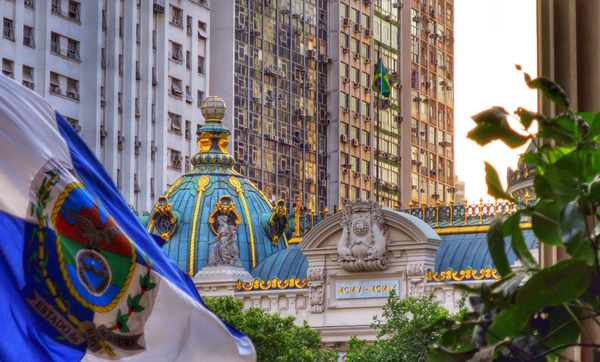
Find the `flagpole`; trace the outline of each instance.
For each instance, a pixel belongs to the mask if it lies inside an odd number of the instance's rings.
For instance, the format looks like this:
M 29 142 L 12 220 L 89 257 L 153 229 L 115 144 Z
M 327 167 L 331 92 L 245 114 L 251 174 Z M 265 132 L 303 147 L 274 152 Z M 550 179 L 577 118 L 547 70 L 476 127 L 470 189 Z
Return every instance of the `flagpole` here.
M 376 168 L 376 200 L 379 204 L 379 192 L 380 178 L 379 155 L 380 142 L 379 138 L 380 118 L 381 103 L 380 103 L 383 87 L 383 73 L 381 68 L 383 68 L 383 61 L 381 57 L 381 44 L 379 41 L 378 48 L 378 64 L 380 75 L 380 79 L 379 92 L 377 96 L 377 119 L 376 126 L 377 124 L 376 137 L 376 150 L 375 154 Z

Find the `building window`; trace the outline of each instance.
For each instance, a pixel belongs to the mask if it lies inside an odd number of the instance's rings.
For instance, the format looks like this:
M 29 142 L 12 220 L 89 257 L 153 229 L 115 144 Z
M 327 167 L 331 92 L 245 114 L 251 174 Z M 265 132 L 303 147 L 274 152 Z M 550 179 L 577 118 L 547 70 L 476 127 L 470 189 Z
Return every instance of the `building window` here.
M 69 19 L 80 22 L 80 3 L 73 1 L 69 1 L 69 10 L 68 15 Z
M 193 98 L 191 88 L 190 86 L 186 86 L 186 102 L 192 104 L 193 102 Z
M 34 81 L 34 71 L 33 67 L 23 66 L 23 74 L 22 79 L 23 77 L 22 83 L 24 86 L 29 88 L 33 90 L 35 88 Z
M 3 59 L 2 62 L 2 72 L 4 75 L 14 79 L 14 75 L 13 68 L 14 62 L 10 60 L 6 59 Z
M 24 25 L 23 40 L 23 44 L 28 47 L 35 48 L 34 33 L 33 28 L 28 26 Z
M 67 81 L 67 97 L 68 97 L 75 100 L 79 100 L 78 83 L 78 81 L 73 79 L 68 78 Z
M 182 85 L 182 81 L 179 79 L 172 77 L 171 78 L 171 90 L 170 94 L 178 98 L 181 98 L 183 94 Z
M 178 170 L 181 170 L 182 159 L 181 152 L 175 150 L 169 149 L 170 162 L 169 167 L 174 168 Z
M 182 132 L 182 116 L 174 113 L 172 112 L 168 112 L 168 123 L 169 131 L 177 134 L 181 134 Z
M 198 73 L 202 75 L 205 75 L 205 58 L 202 56 L 198 56 Z
M 35 8 L 35 1 L 33 0 L 25 0 L 24 3 L 25 6 L 33 9 Z
M 61 15 L 61 0 L 52 0 L 51 7 L 51 12 L 57 14 Z
M 190 51 L 186 51 L 186 69 L 191 70 L 191 53 Z
M 56 33 L 51 33 L 51 52 L 55 53 L 56 54 L 60 54 L 60 35 L 59 35 Z
M 119 20 L 119 37 L 123 38 L 124 26 L 124 22 L 123 17 L 120 17 Z
M 362 190 L 361 192 L 361 196 L 362 200 L 369 200 L 370 198 L 370 191 L 368 190 Z
M 71 39 L 68 39 L 68 44 L 67 57 L 70 59 L 77 61 L 81 61 L 81 59 L 79 53 L 79 42 Z
M 200 108 L 204 99 L 204 92 L 200 91 L 197 91 L 197 104 L 198 108 Z
M 368 117 L 370 116 L 370 105 L 368 102 L 364 101 L 362 101 L 361 111 L 363 116 Z
M 8 39 L 12 41 L 14 41 L 14 32 L 13 21 L 9 19 L 5 18 L 4 17 L 3 26 L 3 37 Z
M 370 162 L 365 160 L 362 160 L 361 163 L 361 173 L 363 173 L 365 175 L 371 175 L 371 171 Z
M 352 67 L 351 70 L 351 77 L 350 77 L 352 82 L 355 83 L 359 83 L 359 76 L 360 72 L 359 69 Z
M 191 123 L 190 121 L 186 121 L 185 124 L 185 136 L 187 140 L 191 139 Z
M 50 93 L 57 94 L 59 95 L 62 94 L 60 86 L 59 76 L 57 73 L 51 72 L 50 75 Z
M 361 133 L 361 143 L 366 146 L 370 146 L 370 132 L 366 131 L 367 130 L 362 130 Z M 364 160 L 363 162 L 365 162 Z
M 76 132 L 80 133 L 81 131 L 81 127 L 79 123 L 79 120 L 68 117 L 65 117 L 65 119 L 76 131 Z
M 136 24 L 136 42 L 140 44 L 141 36 L 140 24 Z
M 187 16 L 186 27 L 187 34 L 190 35 L 192 34 L 192 18 L 191 16 Z
M 359 158 L 354 156 L 352 156 L 350 157 L 350 161 L 351 169 L 355 172 L 360 172 L 359 165 Z
M 172 13 L 171 22 L 172 24 L 178 27 L 183 27 L 183 13 L 182 9 L 176 8 L 178 7 L 171 6 L 171 15 Z
M 370 77 L 369 73 L 363 72 L 362 71 L 362 75 L 361 82 L 362 86 L 366 88 L 371 88 Z
M 119 75 L 122 75 L 123 73 L 123 56 L 121 55 L 119 55 L 118 62 L 118 69 Z
M 206 41 L 208 38 L 207 28 L 207 24 L 205 22 L 199 21 L 198 22 L 198 36 L 200 40 Z
M 370 45 L 363 43 L 362 44 L 362 55 L 365 59 L 369 59 L 371 58 L 371 54 L 370 49 L 371 49 Z
M 183 58 L 182 45 L 174 42 L 171 42 L 171 59 L 177 62 L 183 62 Z

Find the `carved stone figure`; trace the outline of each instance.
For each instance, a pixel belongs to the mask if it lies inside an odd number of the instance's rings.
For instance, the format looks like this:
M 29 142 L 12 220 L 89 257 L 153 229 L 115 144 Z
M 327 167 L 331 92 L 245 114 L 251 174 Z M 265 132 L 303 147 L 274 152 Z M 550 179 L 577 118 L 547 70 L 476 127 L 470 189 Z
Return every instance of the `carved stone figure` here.
M 408 281 L 408 295 L 413 298 L 420 299 L 422 298 L 424 293 L 425 275 L 424 265 L 421 263 L 412 263 L 407 265 L 406 272 L 407 277 Z
M 229 223 L 229 217 L 222 215 L 216 219 L 219 225 L 216 238 L 207 244 L 210 245 L 217 243 L 210 251 L 208 266 L 225 266 L 242 267 L 241 261 L 239 258 L 239 253 L 237 245 L 237 229 Z
M 308 279 L 310 287 L 309 301 L 311 308 L 311 313 L 317 314 L 323 313 L 324 309 L 324 285 L 325 274 L 323 269 L 317 268 L 313 268 L 308 270 Z
M 387 246 L 388 242 L 387 227 L 382 211 L 382 207 L 377 202 L 372 202 L 356 201 L 345 207 L 342 211 L 342 217 L 341 224 L 343 227 L 342 237 L 338 243 L 338 259 L 341 263 L 343 269 L 354 272 L 363 271 L 379 271 L 387 269 Z

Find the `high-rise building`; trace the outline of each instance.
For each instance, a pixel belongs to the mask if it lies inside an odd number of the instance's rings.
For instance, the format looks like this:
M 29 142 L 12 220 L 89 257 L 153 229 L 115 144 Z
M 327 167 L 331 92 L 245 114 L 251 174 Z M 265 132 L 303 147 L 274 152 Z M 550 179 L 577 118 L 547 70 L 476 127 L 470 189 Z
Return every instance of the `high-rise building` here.
M 331 194 L 339 196 L 339 200 L 330 199 L 330 203 L 351 201 L 358 198 L 377 200 L 385 206 L 416 204 L 450 201 L 454 190 L 453 115 L 453 1 L 439 0 L 402 1 L 398 0 L 368 0 L 358 1 L 340 0 L 336 3 L 330 2 L 330 43 L 329 54 L 333 61 L 330 67 L 328 109 L 332 115 L 330 130 L 329 166 Z M 371 89 L 374 68 L 381 57 L 391 84 L 390 98 L 381 97 Z
M 321 209 L 340 205 L 356 199 L 376 199 L 386 206 L 433 203 L 437 200 L 449 202 L 454 192 L 453 110 L 453 2 L 444 0 L 400 1 L 387 0 L 337 1 L 309 0 L 238 0 L 217 2 L 212 9 L 213 91 L 234 107 L 224 123 L 234 130 L 234 140 L 230 150 L 238 161 L 239 171 L 259 186 L 270 200 L 285 199 L 291 204 L 300 196 L 305 206 Z M 374 67 L 381 56 L 392 85 L 391 97 L 384 99 L 371 89 Z
M 3 73 L 29 87 L 46 99 L 67 118 L 102 162 L 126 199 L 137 208 L 145 210 L 151 209 L 156 200 L 190 165 L 189 158 L 196 150 L 195 134 L 201 115 L 199 106 L 208 89 L 209 59 L 208 48 L 210 11 L 207 0 L 184 1 L 168 0 L 115 1 L 111 0 L 81 2 L 69 0 L 0 0 L 0 16 L 3 20 L 3 37 L 0 41 L 0 55 Z
M 323 209 L 327 202 L 327 118 L 326 114 L 327 68 L 327 2 L 320 0 L 289 0 L 283 1 L 259 0 L 213 1 L 212 8 L 212 78 L 211 91 L 222 97 L 232 108 L 224 120 L 225 125 L 233 131 L 233 142 L 228 148 L 237 160 L 236 168 L 258 186 L 270 200 L 284 199 L 291 204 L 300 196 L 306 206 Z

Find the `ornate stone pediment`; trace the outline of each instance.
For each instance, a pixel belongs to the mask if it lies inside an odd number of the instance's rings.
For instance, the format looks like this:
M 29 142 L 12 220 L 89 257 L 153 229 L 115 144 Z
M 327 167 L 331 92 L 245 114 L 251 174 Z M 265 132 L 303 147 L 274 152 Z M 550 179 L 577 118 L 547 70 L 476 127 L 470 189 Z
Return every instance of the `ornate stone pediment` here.
M 388 240 L 386 220 L 383 215 L 381 205 L 375 202 L 357 201 L 345 207 L 342 211 L 342 217 L 340 223 L 343 228 L 342 235 L 338 243 L 338 259 L 343 269 L 351 272 L 368 271 L 379 271 L 387 269 L 388 256 L 387 252 Z

